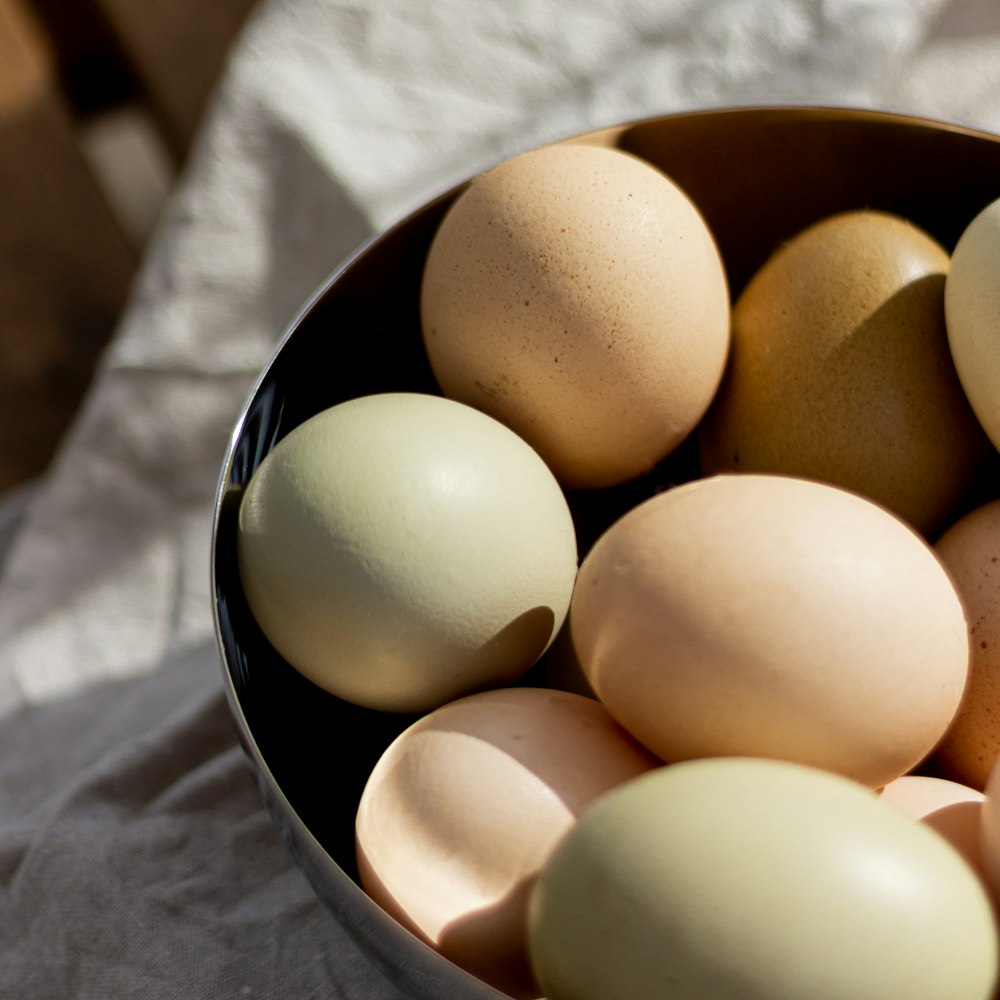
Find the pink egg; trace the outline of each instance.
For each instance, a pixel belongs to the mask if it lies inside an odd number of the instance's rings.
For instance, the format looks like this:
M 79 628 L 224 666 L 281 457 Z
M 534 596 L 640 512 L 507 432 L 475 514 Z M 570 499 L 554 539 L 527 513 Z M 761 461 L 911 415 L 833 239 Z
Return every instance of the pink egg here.
M 954 846 L 981 877 L 985 878 L 980 831 L 985 794 L 955 781 L 930 776 L 904 775 L 887 784 L 881 792 L 881 798 L 895 806 L 905 813 L 933 828 Z
M 544 863 L 587 805 L 602 793 L 660 764 L 622 729 L 600 703 L 581 694 L 537 688 L 507 688 L 471 695 L 438 708 L 409 727 L 389 746 L 371 773 L 360 802 L 356 826 L 359 875 L 366 892 L 386 911 L 452 961 L 514 997 L 537 996 L 527 957 L 525 934 L 527 896 Z

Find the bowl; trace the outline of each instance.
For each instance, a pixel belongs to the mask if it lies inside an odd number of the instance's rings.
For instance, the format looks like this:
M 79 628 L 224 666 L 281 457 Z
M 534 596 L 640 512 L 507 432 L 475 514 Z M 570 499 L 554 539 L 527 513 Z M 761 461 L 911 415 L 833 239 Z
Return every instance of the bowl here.
M 308 683 L 275 652 L 252 620 L 241 588 L 236 559 L 237 512 L 243 489 L 266 454 L 284 434 L 314 413 L 349 398 L 382 391 L 439 392 L 421 344 L 418 302 L 422 265 L 436 227 L 463 184 L 438 196 L 371 241 L 332 274 L 292 322 L 251 391 L 236 424 L 222 467 L 214 514 L 212 565 L 215 622 L 228 702 L 270 815 L 320 898 L 375 964 L 413 997 L 497 998 L 503 995 L 442 958 L 375 905 L 358 885 L 354 851 L 353 817 L 368 774 L 385 747 L 415 717 L 375 712 L 345 703 Z M 1000 137 L 972 128 L 892 113 L 823 107 L 752 107 L 681 113 L 639 120 L 569 139 L 611 142 L 654 163 L 678 183 L 699 206 L 719 245 L 733 298 L 776 246 L 812 222 L 837 211 L 868 207 L 896 213 L 921 226 L 950 250 L 975 212 L 1000 196 Z M 660 488 L 698 474 L 691 449 L 683 447 L 650 473 L 614 489 L 569 494 L 582 556 L 605 527 L 624 511 Z

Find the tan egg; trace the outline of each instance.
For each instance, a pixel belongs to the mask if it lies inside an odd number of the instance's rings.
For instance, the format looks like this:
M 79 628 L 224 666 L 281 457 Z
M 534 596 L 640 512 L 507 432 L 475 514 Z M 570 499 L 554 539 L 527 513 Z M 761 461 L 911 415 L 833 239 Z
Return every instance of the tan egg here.
M 566 487 L 600 487 L 643 473 L 678 445 L 699 422 L 718 386 L 728 349 L 729 301 L 726 278 L 715 242 L 697 208 L 669 178 L 646 162 L 624 152 L 597 145 L 567 143 L 520 154 L 475 179 L 451 206 L 434 238 L 423 275 L 421 310 L 424 340 L 432 368 L 445 394 L 494 415 L 535 447 Z
M 949 342 L 959 376 L 973 408 L 994 444 L 1000 448 L 1000 198 L 987 206 L 969 223 L 954 249 L 945 289 L 945 311 Z
M 775 472 L 816 478 L 860 492 L 889 507 L 926 534 L 939 528 L 969 487 L 989 447 L 959 383 L 948 347 L 943 304 L 948 253 L 927 234 L 895 216 L 871 210 L 839 214 L 813 225 L 776 251 L 745 288 L 734 307 L 731 357 L 718 398 L 702 428 L 700 443 L 704 470 Z
M 935 548 L 954 580 L 965 606 L 969 624 L 971 659 L 968 689 L 958 714 L 935 754 L 948 772 L 960 781 L 979 789 L 984 787 L 1000 755 L 1000 501 L 992 501 L 968 513 L 954 524 L 938 539 Z
M 515 997 L 537 996 L 527 959 L 524 923 L 527 894 L 549 855 L 589 803 L 604 792 L 662 763 L 639 746 L 595 699 L 535 687 L 487 691 L 446 704 L 414 723 L 389 746 L 371 773 L 360 802 L 356 826 L 359 873 L 364 889 L 391 915 L 455 963 Z
M 912 769 L 940 741 L 959 704 L 966 680 L 969 655 L 966 619 L 952 582 L 931 548 L 903 521 L 859 495 L 819 482 L 773 475 L 727 474 L 695 481 L 659 494 L 625 514 L 598 540 L 581 565 L 570 609 L 570 630 L 581 665 L 596 694 L 627 730 L 665 761 L 728 755 L 786 759 L 831 770 L 876 788 Z
M 965 859 L 977 874 L 985 881 L 981 839 L 982 807 L 986 797 L 983 792 L 944 778 L 926 775 L 903 775 L 886 785 L 881 791 L 881 798 L 911 817 L 928 825 L 946 839 Z

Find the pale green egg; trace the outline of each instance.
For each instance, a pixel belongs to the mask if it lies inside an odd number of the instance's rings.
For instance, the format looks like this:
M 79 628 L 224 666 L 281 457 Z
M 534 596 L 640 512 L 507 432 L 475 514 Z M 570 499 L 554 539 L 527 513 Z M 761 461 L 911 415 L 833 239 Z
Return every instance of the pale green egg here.
M 925 1000 L 990 1000 L 997 978 L 997 929 L 985 889 L 961 856 L 935 831 L 906 817 L 863 786 L 832 773 L 792 763 L 750 758 L 713 758 L 668 765 L 610 791 L 587 810 L 548 863 L 534 889 L 529 906 L 529 949 L 539 984 L 549 1000 Z
M 384 393 L 349 400 L 314 415 L 281 439 L 256 471 L 240 504 L 238 543 L 240 573 L 249 608 L 274 648 L 299 672 L 333 694 L 366 707 L 399 712 L 423 712 L 472 690 L 514 682 L 542 655 L 566 617 L 577 568 L 576 530 L 557 480 L 536 452 L 506 426 L 462 403 L 419 393 Z

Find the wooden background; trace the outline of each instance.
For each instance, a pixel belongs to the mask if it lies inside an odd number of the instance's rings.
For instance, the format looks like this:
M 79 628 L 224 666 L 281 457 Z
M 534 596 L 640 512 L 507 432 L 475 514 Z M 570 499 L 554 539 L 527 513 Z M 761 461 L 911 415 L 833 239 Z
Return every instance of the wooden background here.
M 178 169 L 182 165 L 232 43 L 254 3 L 249 0 L 0 0 L 0 495 L 44 472 L 91 379 L 95 362 L 114 329 L 140 256 Z

